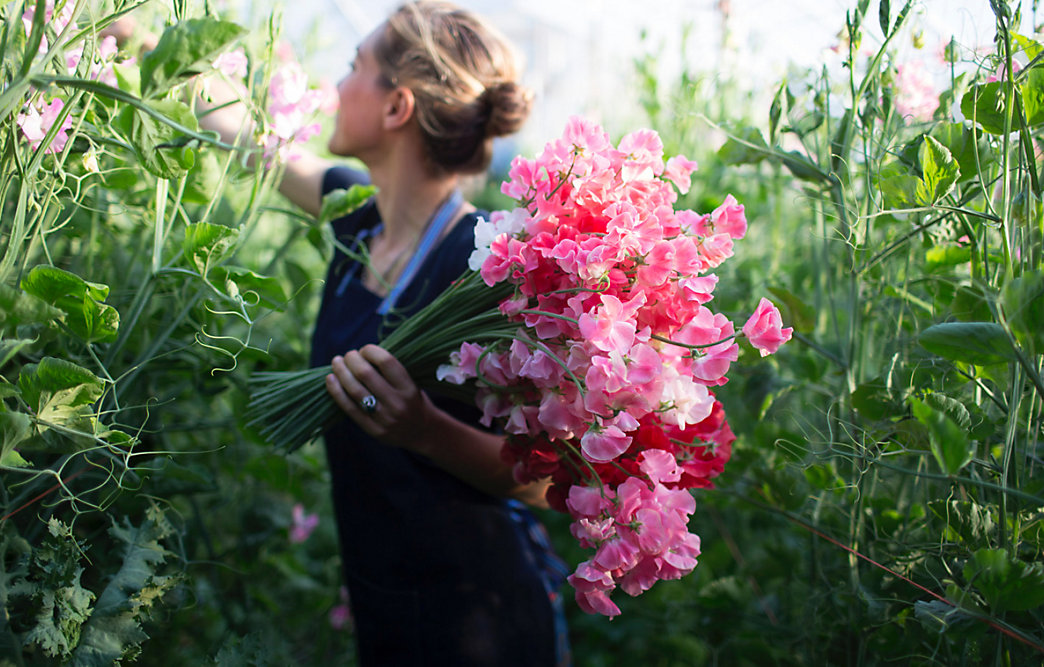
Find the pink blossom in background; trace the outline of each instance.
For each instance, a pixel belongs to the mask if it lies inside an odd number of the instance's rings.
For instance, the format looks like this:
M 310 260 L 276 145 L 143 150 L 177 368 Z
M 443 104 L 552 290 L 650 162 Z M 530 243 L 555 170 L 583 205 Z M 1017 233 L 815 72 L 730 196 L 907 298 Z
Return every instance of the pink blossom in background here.
M 292 522 L 289 533 L 291 543 L 299 544 L 307 540 L 318 524 L 319 518 L 317 514 L 305 514 L 304 507 L 299 503 L 294 505 L 292 512 Z
M 895 107 L 901 118 L 917 121 L 926 121 L 931 119 L 939 105 L 939 94 L 936 90 L 931 75 L 922 61 L 911 61 L 897 66 L 895 77 L 896 86 Z
M 986 80 L 988 84 L 990 83 L 1007 80 L 1006 66 L 1004 62 L 1001 62 L 993 74 L 989 75 Z M 1012 60 L 1012 75 L 1016 74 L 1022 69 L 1022 65 L 1016 60 Z
M 270 118 L 269 126 L 261 141 L 267 159 L 292 160 L 296 157 L 289 144 L 306 141 L 319 133 L 321 129 L 320 124 L 310 119 L 326 103 L 328 92 L 309 87 L 306 73 L 299 63 L 285 58 L 272 75 L 269 85 L 268 111 Z
M 239 48 L 232 51 L 221 54 L 214 61 L 214 67 L 219 71 L 229 78 L 240 79 L 244 78 L 247 74 L 248 70 L 248 60 L 243 48 Z
M 781 345 L 790 340 L 793 331 L 791 327 L 783 328 L 780 313 L 770 301 L 762 297 L 754 313 L 744 325 L 742 331 L 763 357 L 776 352 Z
M 71 20 L 75 5 L 72 0 L 65 0 L 60 10 L 55 15 L 55 0 L 47 0 L 45 4 L 45 10 L 44 23 L 52 28 L 56 34 L 61 34 Z M 22 20 L 27 36 L 31 34 L 33 23 L 35 18 L 36 2 L 28 2 L 26 9 L 22 16 Z M 39 54 L 45 54 L 48 50 L 49 44 L 45 34 L 40 41 Z
M 347 588 L 343 586 L 340 589 L 340 595 L 341 603 L 331 608 L 328 615 L 330 626 L 336 630 L 340 630 L 351 627 L 353 620 L 350 604 L 349 593 Z
M 39 109 L 31 104 L 26 107 L 25 111 L 17 116 L 16 123 L 34 150 L 38 148 L 44 138 L 56 121 L 64 106 L 64 102 L 57 98 Z M 45 153 L 58 153 L 64 150 L 69 137 L 67 133 L 72 127 L 72 118 L 67 116 L 60 127 L 51 143 L 45 149 Z

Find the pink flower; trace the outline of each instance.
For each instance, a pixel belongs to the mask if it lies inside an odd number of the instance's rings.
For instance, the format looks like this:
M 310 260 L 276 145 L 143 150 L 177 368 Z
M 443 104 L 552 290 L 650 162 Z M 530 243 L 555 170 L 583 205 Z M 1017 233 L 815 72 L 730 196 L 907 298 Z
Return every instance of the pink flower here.
M 328 615 L 329 622 L 332 628 L 336 630 L 340 630 L 351 627 L 353 620 L 350 604 L 349 594 L 347 588 L 343 586 L 340 589 L 340 595 L 341 603 L 331 608 Z
M 247 75 L 248 69 L 248 60 L 243 48 L 239 48 L 232 51 L 220 54 L 215 60 L 213 64 L 215 68 L 229 78 L 242 79 Z
M 780 313 L 770 301 L 762 297 L 754 313 L 743 326 L 742 331 L 754 346 L 759 349 L 762 357 L 776 352 L 781 345 L 790 339 L 793 331 L 792 327 L 782 328 L 782 322 Z
M 691 174 L 698 169 L 698 165 L 696 161 L 690 160 L 680 155 L 671 157 L 667 160 L 663 175 L 668 180 L 676 187 L 681 194 L 685 194 L 689 191 L 691 184 Z
M 43 106 L 42 111 L 31 105 L 27 106 L 25 111 L 17 116 L 16 123 L 20 128 L 33 149 L 37 149 L 48 132 L 57 120 L 64 106 L 64 102 L 57 98 L 50 103 Z M 53 140 L 45 149 L 46 153 L 58 153 L 64 150 L 69 137 L 67 133 L 72 127 L 72 119 L 68 115 L 62 123 Z
M 931 119 L 939 105 L 939 95 L 934 89 L 934 84 L 922 61 L 912 61 L 897 66 L 895 75 L 897 93 L 895 101 L 896 110 L 903 119 L 911 119 L 915 121 L 926 121 Z
M 307 540 L 318 524 L 319 518 L 317 514 L 305 514 L 303 505 L 299 503 L 293 506 L 292 513 L 292 522 L 289 533 L 291 543 L 299 544 Z

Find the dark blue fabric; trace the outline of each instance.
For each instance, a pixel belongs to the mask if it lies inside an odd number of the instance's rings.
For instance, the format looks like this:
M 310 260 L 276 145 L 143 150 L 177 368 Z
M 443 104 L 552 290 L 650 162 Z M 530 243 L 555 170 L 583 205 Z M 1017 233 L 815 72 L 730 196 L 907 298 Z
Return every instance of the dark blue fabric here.
M 376 442 L 347 419 L 324 434 L 345 574 L 355 618 L 359 653 L 362 665 L 495 665 L 536 667 L 556 664 L 556 623 L 544 573 L 547 553 L 524 536 L 508 502 L 485 495 L 439 469 L 424 458 Z M 381 299 L 363 287 L 358 278 L 342 280 L 354 262 L 340 250 L 336 250 L 330 266 L 312 345 L 312 365 L 327 364 L 333 356 L 378 340 L 384 323 L 375 311 Z M 461 219 L 429 257 L 397 305 L 405 316 L 430 301 L 462 273 L 473 246 L 474 214 Z M 332 225 L 337 239 L 349 248 L 362 230 L 371 229 L 381 221 L 373 201 Z M 350 185 L 364 177 L 358 172 L 336 167 L 325 174 L 323 192 Z M 478 418 L 474 407 L 440 400 L 439 405 L 473 424 Z

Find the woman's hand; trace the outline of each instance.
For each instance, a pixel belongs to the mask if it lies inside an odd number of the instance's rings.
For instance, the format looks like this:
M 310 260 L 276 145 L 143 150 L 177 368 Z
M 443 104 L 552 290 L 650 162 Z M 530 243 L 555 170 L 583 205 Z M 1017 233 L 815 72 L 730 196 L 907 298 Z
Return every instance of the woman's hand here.
M 426 457 L 436 465 L 474 488 L 494 496 L 513 497 L 535 506 L 546 507 L 547 479 L 521 485 L 514 477 L 511 467 L 502 458 L 503 437 L 464 423 L 438 408 L 415 383 L 402 365 L 391 353 L 375 345 L 368 345 L 360 349 L 334 358 L 331 364 L 334 372 L 326 377 L 326 389 L 343 411 L 371 436 L 388 445 L 403 448 Z
M 388 445 L 416 450 L 428 418 L 435 408 L 426 394 L 419 389 L 400 362 L 391 353 L 376 345 L 367 345 L 359 350 L 351 350 L 343 356 L 334 357 L 331 364 L 333 371 L 326 379 L 326 389 L 338 406 L 368 434 Z

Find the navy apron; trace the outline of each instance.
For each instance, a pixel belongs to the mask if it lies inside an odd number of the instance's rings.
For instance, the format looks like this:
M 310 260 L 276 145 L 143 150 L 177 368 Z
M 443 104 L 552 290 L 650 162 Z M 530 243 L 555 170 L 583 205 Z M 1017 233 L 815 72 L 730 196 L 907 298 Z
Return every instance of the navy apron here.
M 377 442 L 346 418 L 324 434 L 344 570 L 355 622 L 359 660 L 366 666 L 425 665 L 498 665 L 526 667 L 561 664 L 565 638 L 558 597 L 559 562 L 541 540 L 542 528 L 521 504 L 488 496 L 441 470 L 421 456 Z M 362 286 L 359 265 L 338 248 L 330 265 L 312 345 L 312 366 L 327 364 L 336 355 L 378 341 L 387 324 L 388 302 Z M 395 312 L 407 315 L 430 301 L 462 273 L 473 246 L 474 215 L 468 215 L 434 243 L 424 258 L 406 271 L 413 274 L 393 291 Z M 339 242 L 349 247 L 375 233 L 380 222 L 374 201 L 332 224 Z M 435 403 L 461 420 L 476 424 L 479 411 L 473 406 L 436 398 Z M 324 177 L 324 193 L 360 180 L 357 172 L 334 168 Z

